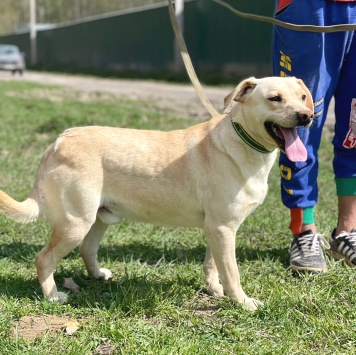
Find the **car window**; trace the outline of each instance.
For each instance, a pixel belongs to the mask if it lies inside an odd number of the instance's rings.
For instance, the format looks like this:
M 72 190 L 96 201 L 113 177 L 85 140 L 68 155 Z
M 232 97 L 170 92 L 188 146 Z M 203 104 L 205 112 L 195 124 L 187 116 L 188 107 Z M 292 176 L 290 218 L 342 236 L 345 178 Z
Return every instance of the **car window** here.
M 18 52 L 16 48 L 14 47 L 10 47 L 0 46 L 0 54 L 10 55 L 13 54 L 17 54 Z

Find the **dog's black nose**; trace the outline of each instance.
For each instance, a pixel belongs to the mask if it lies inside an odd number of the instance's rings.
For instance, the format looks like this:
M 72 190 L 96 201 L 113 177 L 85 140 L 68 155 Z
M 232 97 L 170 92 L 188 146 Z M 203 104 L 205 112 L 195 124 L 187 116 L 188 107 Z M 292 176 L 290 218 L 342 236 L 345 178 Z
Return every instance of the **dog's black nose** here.
M 312 122 L 313 116 L 314 115 L 309 115 L 311 114 L 304 111 L 301 111 L 297 113 L 298 120 L 299 124 L 305 126 L 303 125 L 307 125 Z

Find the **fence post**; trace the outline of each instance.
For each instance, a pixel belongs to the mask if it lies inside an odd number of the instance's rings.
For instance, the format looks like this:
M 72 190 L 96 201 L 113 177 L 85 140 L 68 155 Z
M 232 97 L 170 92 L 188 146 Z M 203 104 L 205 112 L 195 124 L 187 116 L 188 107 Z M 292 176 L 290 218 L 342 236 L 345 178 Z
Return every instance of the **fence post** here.
M 175 0 L 175 15 L 180 29 L 183 35 L 184 32 L 184 0 Z M 184 67 L 184 64 L 181 55 L 179 47 L 175 39 L 174 52 L 174 70 L 177 72 L 183 71 Z
M 31 57 L 31 64 L 34 65 L 37 63 L 37 38 L 36 17 L 36 0 L 30 0 L 30 37 Z

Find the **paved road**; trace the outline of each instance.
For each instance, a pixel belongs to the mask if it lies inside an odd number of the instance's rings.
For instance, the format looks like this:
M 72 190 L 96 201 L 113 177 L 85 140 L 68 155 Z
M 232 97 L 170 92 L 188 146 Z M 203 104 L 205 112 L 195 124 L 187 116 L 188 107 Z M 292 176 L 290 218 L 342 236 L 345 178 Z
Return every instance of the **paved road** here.
M 0 80 L 11 80 L 32 82 L 42 84 L 56 85 L 64 87 L 69 87 L 86 92 L 102 92 L 137 100 L 142 99 L 153 99 L 161 101 L 172 107 L 175 106 L 182 106 L 190 111 L 194 108 L 194 114 L 196 115 L 209 117 L 209 115 L 199 99 L 192 85 L 188 84 L 173 84 L 162 82 L 143 80 L 134 80 L 112 79 L 89 77 L 74 75 L 48 73 L 42 72 L 28 71 L 22 76 L 13 76 L 9 73 L 5 72 L 0 72 Z M 206 86 L 204 89 L 207 96 L 213 105 L 218 111 L 222 111 L 223 101 L 224 97 L 229 93 L 232 87 L 218 87 Z M 330 107 L 326 125 L 329 129 L 333 129 L 334 119 L 333 111 L 334 103 L 332 102 Z

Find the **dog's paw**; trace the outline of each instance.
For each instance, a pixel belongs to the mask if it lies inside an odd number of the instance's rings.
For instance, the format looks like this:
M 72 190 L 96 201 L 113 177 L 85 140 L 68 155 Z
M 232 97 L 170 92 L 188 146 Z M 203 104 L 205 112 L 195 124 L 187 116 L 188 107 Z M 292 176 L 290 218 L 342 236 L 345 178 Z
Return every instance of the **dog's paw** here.
M 53 302 L 57 302 L 62 304 L 67 303 L 68 299 L 68 295 L 65 293 L 61 292 L 57 292 L 49 297 L 48 296 L 48 301 Z
M 104 268 L 100 268 L 99 271 L 95 277 L 99 279 L 103 279 L 107 281 L 108 280 L 112 278 L 112 272 L 108 269 Z
M 218 297 L 223 297 L 224 295 L 224 293 L 223 288 L 221 284 L 217 283 L 218 284 L 208 284 L 206 285 L 207 289 L 207 293 L 210 295 Z
M 264 303 L 260 301 L 253 298 L 246 298 L 242 304 L 242 305 L 246 310 L 250 311 L 254 311 L 258 309 L 259 308 L 263 307 Z

